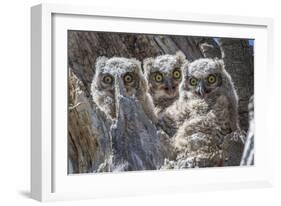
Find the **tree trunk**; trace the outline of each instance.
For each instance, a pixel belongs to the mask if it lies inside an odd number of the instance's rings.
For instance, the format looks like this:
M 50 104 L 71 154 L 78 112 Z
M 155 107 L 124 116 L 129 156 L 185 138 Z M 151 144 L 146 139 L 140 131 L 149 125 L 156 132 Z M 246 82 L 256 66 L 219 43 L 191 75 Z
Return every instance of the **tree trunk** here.
M 249 110 L 249 128 L 246 141 L 242 158 L 241 163 L 241 165 L 245 166 L 248 165 L 254 165 L 254 125 L 254 97 L 253 95 L 250 99 L 248 108 Z
M 248 129 L 248 103 L 250 98 L 253 94 L 254 86 L 254 73 L 253 58 L 252 49 L 249 44 L 247 40 L 237 39 L 222 38 L 218 41 L 221 48 L 223 60 L 224 60 L 227 70 L 231 76 L 234 82 L 235 87 L 236 87 L 239 98 L 239 110 L 240 122 L 241 128 L 247 131 Z
M 77 173 L 84 173 L 91 172 L 95 171 L 104 160 L 109 158 L 111 154 L 110 147 L 110 136 L 108 132 L 110 129 L 111 121 L 107 119 L 103 112 L 100 111 L 94 103 L 90 99 L 86 97 L 85 92 L 85 87 L 81 81 L 72 73 L 70 68 L 69 77 L 69 97 L 68 120 L 68 156 L 69 160 L 68 165 L 68 174 Z

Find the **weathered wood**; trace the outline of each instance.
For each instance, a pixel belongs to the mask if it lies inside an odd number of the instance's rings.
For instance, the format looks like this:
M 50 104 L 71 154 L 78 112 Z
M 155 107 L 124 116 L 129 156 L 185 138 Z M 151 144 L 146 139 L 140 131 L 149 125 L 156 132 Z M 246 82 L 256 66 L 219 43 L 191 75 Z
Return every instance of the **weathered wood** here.
M 117 119 L 113 122 L 105 116 L 105 114 L 98 109 L 95 104 L 87 99 L 82 89 L 83 85 L 75 76 L 71 71 L 70 75 L 69 116 L 68 152 L 69 162 L 68 173 L 72 174 L 77 173 L 119 171 L 138 170 L 146 170 L 159 169 L 164 162 L 164 158 L 171 158 L 173 151 L 169 142 L 169 137 L 160 132 L 145 114 L 139 102 L 133 97 L 127 96 L 124 90 L 123 81 L 116 82 L 115 89 L 116 89 Z
M 87 98 L 84 92 L 85 88 L 82 82 L 70 71 L 69 76 L 69 97 L 68 120 L 68 156 L 69 160 L 68 164 L 68 173 L 83 173 L 92 172 L 106 159 L 110 156 L 110 137 L 109 132 L 111 123 L 89 98 Z
M 165 145 L 161 144 L 161 139 L 156 127 L 145 114 L 139 102 L 133 97 L 127 96 L 124 87 L 122 79 L 120 77 L 118 81 L 115 82 L 115 93 L 118 94 L 116 98 L 117 111 L 117 118 L 115 124 L 113 124 L 111 132 L 112 136 L 112 170 L 124 171 L 129 170 L 146 170 L 159 169 L 164 163 L 164 159 L 170 157 L 173 153 L 166 153 L 171 145 L 167 144 Z
M 254 90 L 254 75 L 253 58 L 252 49 L 249 44 L 248 40 L 242 39 L 238 39 L 222 38 L 218 41 L 221 48 L 222 54 L 227 70 L 231 76 L 234 82 L 235 87 L 236 87 L 239 98 L 239 110 L 240 122 L 241 128 L 247 131 L 248 129 L 248 102 Z
M 250 99 L 248 108 L 249 110 L 249 128 L 246 141 L 242 158 L 241 163 L 241 165 L 254 165 L 254 125 L 254 97 L 253 95 Z

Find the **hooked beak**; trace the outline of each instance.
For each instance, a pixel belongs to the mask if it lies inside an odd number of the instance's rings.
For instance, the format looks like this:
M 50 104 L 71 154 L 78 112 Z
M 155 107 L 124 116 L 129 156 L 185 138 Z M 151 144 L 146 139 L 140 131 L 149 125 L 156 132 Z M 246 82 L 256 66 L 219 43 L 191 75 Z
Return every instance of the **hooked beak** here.
M 165 83 L 165 87 L 164 88 L 165 92 L 169 94 L 170 95 L 174 94 L 175 93 L 176 85 L 174 84 L 172 79 L 170 78 L 166 80 Z
M 204 97 L 206 93 L 206 89 L 205 85 L 203 81 L 200 81 L 196 89 L 196 94 L 202 98 L 204 98 Z

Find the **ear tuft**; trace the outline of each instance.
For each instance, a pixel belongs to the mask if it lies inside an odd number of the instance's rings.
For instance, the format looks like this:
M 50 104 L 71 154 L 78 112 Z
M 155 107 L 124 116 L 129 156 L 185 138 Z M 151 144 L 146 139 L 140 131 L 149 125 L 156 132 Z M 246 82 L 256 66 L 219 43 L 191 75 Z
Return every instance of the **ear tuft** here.
M 108 59 L 107 57 L 103 56 L 99 56 L 96 60 L 95 66 L 96 70 L 97 68 L 101 68 L 105 66 L 106 62 Z
M 181 67 L 181 71 L 183 76 L 186 76 L 188 72 L 189 64 L 191 64 L 187 61 L 184 63 L 183 64 Z
M 185 54 L 181 51 L 177 51 L 176 53 L 176 57 L 177 61 L 180 65 L 185 64 L 183 63 L 187 62 L 187 60 Z
M 214 60 L 217 65 L 222 69 L 224 69 L 225 68 L 225 64 L 223 59 L 218 59 L 220 58 L 215 57 Z
M 153 64 L 155 60 L 154 58 L 147 58 L 143 60 L 143 69 L 145 74 L 149 74 L 152 68 Z
M 130 60 L 132 63 L 136 65 L 136 67 L 138 67 L 141 71 L 141 62 L 135 58 L 131 58 Z

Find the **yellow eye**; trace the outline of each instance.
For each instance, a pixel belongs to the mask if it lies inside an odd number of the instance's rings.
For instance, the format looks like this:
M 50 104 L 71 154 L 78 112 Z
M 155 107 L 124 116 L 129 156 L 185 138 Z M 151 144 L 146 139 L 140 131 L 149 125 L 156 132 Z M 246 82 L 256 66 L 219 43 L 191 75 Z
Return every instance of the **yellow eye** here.
M 133 76 L 131 74 L 127 73 L 128 74 L 125 74 L 124 78 L 123 78 L 125 83 L 132 83 L 133 81 Z
M 173 73 L 173 77 L 176 79 L 180 79 L 181 77 L 181 73 L 177 68 Z
M 112 76 L 108 75 L 106 75 L 105 77 L 104 75 L 103 82 L 106 84 L 112 84 L 113 80 Z
M 198 81 L 198 80 L 192 77 L 192 79 L 191 77 L 189 81 L 191 86 L 196 86 Z
M 162 82 L 163 80 L 163 75 L 161 73 L 157 73 L 157 75 L 156 73 L 154 78 L 156 82 Z
M 211 74 L 212 75 L 209 75 L 207 79 L 209 84 L 214 84 L 216 81 L 216 76 Z

